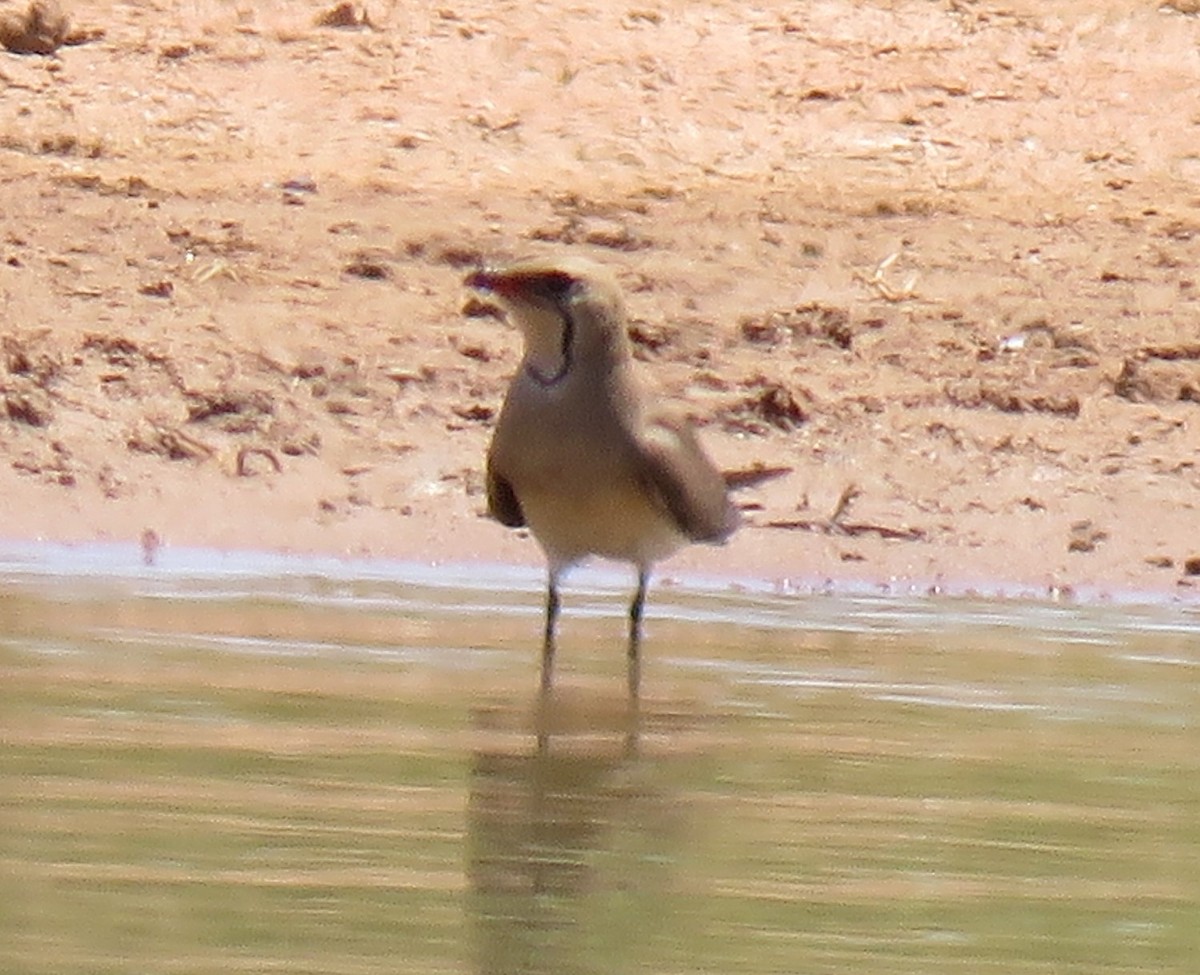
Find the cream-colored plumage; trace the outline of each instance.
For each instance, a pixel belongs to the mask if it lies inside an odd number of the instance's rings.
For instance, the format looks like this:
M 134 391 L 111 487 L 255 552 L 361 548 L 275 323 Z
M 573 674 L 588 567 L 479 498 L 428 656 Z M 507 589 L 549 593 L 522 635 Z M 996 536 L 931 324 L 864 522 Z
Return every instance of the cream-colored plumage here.
M 579 258 L 532 261 L 472 273 L 467 283 L 492 294 L 523 333 L 526 352 L 505 398 L 487 458 L 488 511 L 510 528 L 527 525 L 547 555 L 549 574 L 542 680 L 544 690 L 551 685 L 561 571 L 590 555 L 631 562 L 638 568 L 638 588 L 630 609 L 629 678 L 630 692 L 637 695 L 641 615 L 651 566 L 689 542 L 721 542 L 735 529 L 738 519 L 722 476 L 703 451 L 687 421 L 653 403 L 635 379 L 620 288 L 600 266 Z

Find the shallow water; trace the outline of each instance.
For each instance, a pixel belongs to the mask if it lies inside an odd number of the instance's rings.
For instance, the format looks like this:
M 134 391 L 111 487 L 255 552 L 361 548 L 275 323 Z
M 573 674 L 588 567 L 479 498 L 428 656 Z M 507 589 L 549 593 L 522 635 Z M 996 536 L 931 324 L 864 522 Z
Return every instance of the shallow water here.
M 556 696 L 541 708 L 535 694 L 542 580 L 538 572 L 164 552 L 162 565 L 142 567 L 132 549 L 21 547 L 0 555 L 0 971 L 36 973 L 418 972 L 1195 973 L 1200 951 L 1200 618 L 1191 608 L 1075 607 L 966 600 L 789 596 L 704 585 L 661 587 L 650 596 L 640 725 L 635 734 L 623 691 L 623 616 L 629 581 L 622 574 L 580 573 L 566 590 Z

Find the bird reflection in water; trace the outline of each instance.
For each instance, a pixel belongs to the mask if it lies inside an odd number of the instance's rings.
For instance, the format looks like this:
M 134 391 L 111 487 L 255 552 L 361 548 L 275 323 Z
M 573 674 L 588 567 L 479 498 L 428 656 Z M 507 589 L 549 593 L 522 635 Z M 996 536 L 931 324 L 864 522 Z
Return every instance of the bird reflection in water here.
M 606 702 L 584 691 L 576 698 L 557 692 L 536 697 L 532 708 L 502 703 L 476 709 L 474 723 L 481 740 L 473 755 L 468 815 L 468 872 L 479 972 L 491 975 L 514 973 L 584 973 L 598 970 L 593 959 L 602 956 L 607 970 L 623 952 L 634 953 L 664 927 L 663 896 L 673 883 L 675 864 L 686 847 L 687 808 L 669 786 L 668 765 L 679 760 L 682 719 L 678 708 L 660 711 L 642 704 L 641 723 L 625 702 Z M 674 743 L 660 755 L 643 740 L 637 748 L 636 735 L 647 730 Z

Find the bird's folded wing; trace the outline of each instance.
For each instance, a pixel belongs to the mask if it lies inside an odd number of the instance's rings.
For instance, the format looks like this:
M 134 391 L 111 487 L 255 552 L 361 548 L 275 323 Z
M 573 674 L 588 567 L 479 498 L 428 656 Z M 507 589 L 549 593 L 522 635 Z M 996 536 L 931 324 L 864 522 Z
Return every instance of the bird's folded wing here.
M 635 438 L 639 475 L 644 485 L 660 499 L 677 524 L 681 532 L 693 542 L 722 542 L 736 529 L 739 519 L 738 511 L 729 500 L 723 476 L 705 454 L 694 432 L 686 420 L 669 414 L 660 414 L 648 419 Z
M 510 483 L 496 471 L 489 458 L 486 474 L 486 490 L 488 510 L 490 515 L 506 527 L 517 528 L 525 526 L 526 522 L 525 516 L 518 499 Z

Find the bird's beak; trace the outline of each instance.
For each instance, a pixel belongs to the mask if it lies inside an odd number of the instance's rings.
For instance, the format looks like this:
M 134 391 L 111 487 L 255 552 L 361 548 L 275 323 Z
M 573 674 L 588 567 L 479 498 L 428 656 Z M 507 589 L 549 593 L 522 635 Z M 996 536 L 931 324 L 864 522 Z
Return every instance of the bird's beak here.
M 468 274 L 464 280 L 464 284 L 468 287 L 478 290 L 485 291 L 493 291 L 496 275 L 494 271 L 486 268 L 481 267 Z
M 513 276 L 507 274 L 501 270 L 494 268 L 482 267 L 469 274 L 464 281 L 466 285 L 474 289 L 503 296 L 514 293 L 517 289 L 516 282 Z

